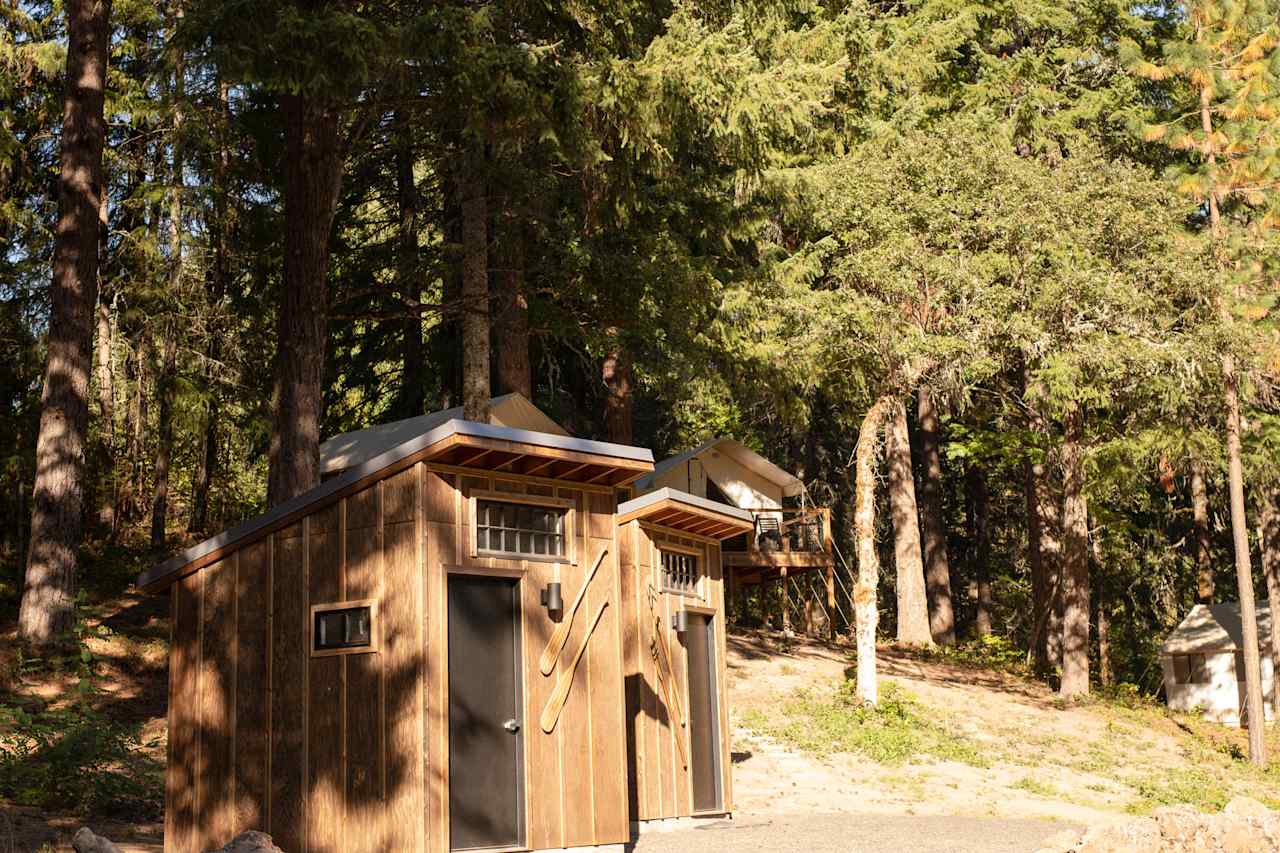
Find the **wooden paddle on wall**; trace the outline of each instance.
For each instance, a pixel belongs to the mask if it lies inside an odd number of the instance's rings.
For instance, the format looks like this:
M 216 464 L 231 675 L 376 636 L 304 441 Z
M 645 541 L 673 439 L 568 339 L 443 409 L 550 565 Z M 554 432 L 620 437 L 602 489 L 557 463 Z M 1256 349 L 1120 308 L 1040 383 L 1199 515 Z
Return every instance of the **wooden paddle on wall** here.
M 540 716 L 540 724 L 543 731 L 548 734 L 554 730 L 571 688 L 576 670 L 591 638 L 608 605 L 608 600 L 601 604 L 590 626 L 584 635 L 581 644 L 570 665 L 560 676 Z
M 679 694 L 674 685 L 674 670 L 673 661 L 662 631 L 661 618 L 655 620 L 655 643 L 657 647 L 663 654 L 667 668 L 670 698 L 677 720 L 682 728 L 686 725 L 682 707 L 679 701 Z
M 540 658 L 539 667 L 543 676 L 549 676 L 554 669 L 558 658 L 568 638 L 575 614 L 585 596 L 586 591 L 608 551 L 605 547 L 600 553 L 569 608 L 562 616 Z
M 662 627 L 660 618 L 655 618 L 655 636 L 650 646 L 650 651 L 654 661 L 656 674 L 666 700 L 667 705 L 672 711 L 673 715 L 679 722 L 682 729 L 685 725 L 673 683 L 674 675 L 670 665 L 670 658 L 667 654 L 667 676 L 663 675 L 663 662 L 660 656 L 658 639 L 661 635 Z M 681 738 L 679 729 L 672 727 L 672 734 L 679 751 L 682 767 L 688 768 L 688 759 L 684 742 Z

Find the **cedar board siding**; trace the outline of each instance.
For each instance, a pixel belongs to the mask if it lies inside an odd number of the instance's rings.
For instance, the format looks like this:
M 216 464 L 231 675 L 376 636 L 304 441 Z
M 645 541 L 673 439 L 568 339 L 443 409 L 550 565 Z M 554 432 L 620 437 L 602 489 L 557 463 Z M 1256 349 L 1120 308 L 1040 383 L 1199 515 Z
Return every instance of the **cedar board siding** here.
M 286 851 L 397 850 L 443 853 L 448 850 L 447 576 L 466 572 L 519 577 L 523 617 L 524 739 L 527 840 L 532 849 L 620 843 L 628 840 L 620 582 L 612 488 L 554 484 L 484 472 L 464 473 L 419 462 L 338 501 L 317 508 L 293 525 L 242 545 L 170 587 L 172 634 L 165 853 L 195 853 L 218 848 L 239 831 L 263 828 Z M 472 557 L 469 496 L 474 492 L 548 497 L 573 504 L 573 564 Z M 311 605 L 376 597 L 381 644 L 377 653 L 311 657 L 309 631 Z M 567 606 L 602 548 L 609 550 L 578 612 L 555 671 L 547 678 L 538 672 L 538 659 L 555 626 L 538 600 L 540 591 L 550 581 L 561 582 Z M 536 721 L 560 673 L 577 652 L 590 617 L 606 600 L 609 605 L 584 654 L 556 729 L 546 736 Z
M 629 805 L 635 819 L 641 821 L 693 816 L 691 769 L 683 765 L 675 738 L 680 736 L 688 753 L 688 733 L 676 717 L 676 709 L 668 708 L 650 650 L 655 630 L 655 618 L 660 618 L 671 656 L 680 713 L 687 719 L 689 705 L 686 649 L 671 628 L 675 611 L 688 607 L 714 614 L 716 693 L 719 714 L 720 770 L 724 813 L 732 812 L 730 737 L 726 693 L 726 650 L 723 579 L 719 542 L 633 520 L 619 528 L 627 628 L 623 656 L 626 689 Z M 694 552 L 699 556 L 705 575 L 697 597 L 662 591 L 659 585 L 659 546 Z M 657 609 L 650 608 L 651 589 Z

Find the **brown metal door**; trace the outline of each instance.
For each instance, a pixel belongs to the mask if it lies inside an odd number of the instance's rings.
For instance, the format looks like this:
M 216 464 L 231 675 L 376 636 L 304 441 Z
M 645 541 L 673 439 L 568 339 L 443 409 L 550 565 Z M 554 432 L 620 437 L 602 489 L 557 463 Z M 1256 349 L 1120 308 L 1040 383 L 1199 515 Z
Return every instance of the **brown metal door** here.
M 686 638 L 688 658 L 689 700 L 689 735 L 693 806 L 693 812 L 710 812 L 722 810 L 719 737 L 718 700 L 716 689 L 715 654 L 716 646 L 714 620 L 703 614 L 690 613 Z
M 520 625 L 517 582 L 510 579 L 454 575 L 448 581 L 449 778 L 450 847 L 454 850 L 523 847 L 523 803 Z

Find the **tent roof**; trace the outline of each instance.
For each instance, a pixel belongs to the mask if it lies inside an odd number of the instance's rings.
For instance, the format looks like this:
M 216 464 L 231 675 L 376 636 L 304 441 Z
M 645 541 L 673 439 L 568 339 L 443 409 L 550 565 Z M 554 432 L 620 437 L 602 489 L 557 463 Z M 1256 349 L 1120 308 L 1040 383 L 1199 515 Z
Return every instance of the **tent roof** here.
M 1164 642 L 1161 649 L 1163 654 L 1184 654 L 1235 651 L 1243 646 L 1243 633 L 1238 602 L 1207 605 L 1196 604 Z M 1256 610 L 1260 646 L 1265 650 L 1270 634 L 1270 617 L 1269 608 L 1260 605 Z
M 452 420 L 463 418 L 462 406 L 448 409 L 333 436 L 322 443 L 320 449 L 320 466 L 322 476 L 331 475 L 363 463 L 411 439 Z M 520 394 L 515 392 L 490 399 L 489 424 L 562 436 L 569 436 L 568 432 Z
M 534 472 L 551 479 L 610 486 L 623 485 L 652 470 L 652 453 L 647 449 L 452 419 L 336 476 L 258 516 L 191 547 L 139 575 L 134 583 L 145 592 L 156 592 L 251 541 L 288 526 L 322 506 L 337 501 L 421 460 L 479 470 L 506 470 L 517 473 Z
M 655 467 L 654 472 L 638 481 L 637 488 L 642 489 L 651 488 L 661 474 L 694 458 L 716 452 L 724 454 L 738 464 L 767 480 L 781 487 L 784 496 L 800 495 L 804 488 L 801 480 L 734 439 L 725 437 L 711 439 L 692 449 L 661 461 Z
M 617 508 L 617 521 L 619 525 L 635 520 L 646 521 L 686 532 L 721 540 L 749 531 L 754 527 L 753 515 L 746 510 L 693 495 L 683 491 L 664 487 L 620 504 Z

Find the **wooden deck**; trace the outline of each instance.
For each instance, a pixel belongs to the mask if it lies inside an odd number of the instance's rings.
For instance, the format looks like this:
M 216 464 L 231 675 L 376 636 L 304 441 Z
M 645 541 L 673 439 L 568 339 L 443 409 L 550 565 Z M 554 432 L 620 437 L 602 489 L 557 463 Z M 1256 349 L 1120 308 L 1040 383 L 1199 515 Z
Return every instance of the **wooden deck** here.
M 791 569 L 808 569 L 819 568 L 829 565 L 834 561 L 830 552 L 820 551 L 763 551 L 754 549 L 743 551 L 723 551 L 724 565 L 739 568 L 778 569 L 784 567 Z

